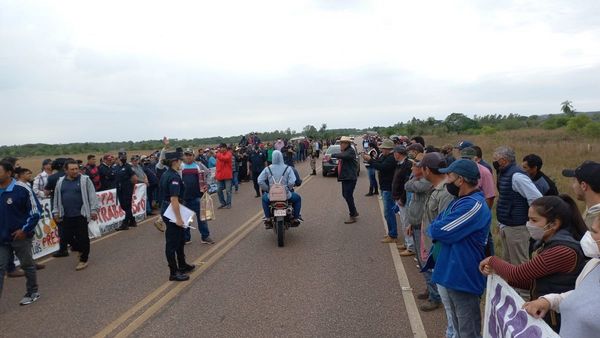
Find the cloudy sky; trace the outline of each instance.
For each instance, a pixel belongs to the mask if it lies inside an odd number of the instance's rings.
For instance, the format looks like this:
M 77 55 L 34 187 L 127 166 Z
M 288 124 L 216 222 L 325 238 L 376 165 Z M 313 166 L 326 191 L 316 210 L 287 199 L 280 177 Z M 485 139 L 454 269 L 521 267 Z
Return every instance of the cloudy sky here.
M 34 143 L 160 139 L 164 134 L 174 138 L 238 135 L 252 130 L 301 129 L 304 125 L 327 123 L 330 128 L 387 125 L 417 117 L 443 118 L 453 111 L 469 115 L 495 113 L 543 114 L 559 112 L 561 101 L 571 99 L 578 111 L 600 110 L 600 0 L 461 0 L 419 1 L 300 0 L 138 1 L 46 1 L 0 0 L 0 115 L 3 119 L 0 145 Z

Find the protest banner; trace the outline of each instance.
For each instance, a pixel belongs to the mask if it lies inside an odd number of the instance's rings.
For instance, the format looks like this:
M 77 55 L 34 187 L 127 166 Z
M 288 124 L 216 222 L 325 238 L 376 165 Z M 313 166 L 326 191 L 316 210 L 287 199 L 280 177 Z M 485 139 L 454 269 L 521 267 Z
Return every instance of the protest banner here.
M 514 289 L 510 286 L 500 277 L 495 274 L 488 276 L 487 284 L 486 303 L 485 309 L 483 337 L 488 338 L 520 337 L 523 338 L 559 338 L 559 335 L 554 332 L 542 319 L 537 319 L 529 315 L 522 307 L 524 301 Z
M 88 226 L 90 238 L 96 238 L 112 231 L 119 226 L 125 217 L 125 213 L 118 204 L 116 189 L 96 192 L 99 201 L 100 207 L 98 211 L 98 220 L 89 222 Z M 59 249 L 59 239 L 58 228 L 52 217 L 52 210 L 50 198 L 39 200 L 42 207 L 42 215 L 34 231 L 32 246 L 33 258 L 36 259 L 53 253 Z M 134 189 L 132 205 L 133 216 L 138 220 L 144 219 L 146 215 L 146 188 L 145 184 L 137 184 Z M 18 266 L 18 260 L 15 261 Z

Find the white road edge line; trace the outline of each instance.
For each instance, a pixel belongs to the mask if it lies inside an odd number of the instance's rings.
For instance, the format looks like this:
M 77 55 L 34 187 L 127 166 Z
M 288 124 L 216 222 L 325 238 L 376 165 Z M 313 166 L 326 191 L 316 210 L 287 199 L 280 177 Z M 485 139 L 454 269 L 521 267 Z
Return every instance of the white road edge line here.
M 404 302 L 414 338 L 426 338 L 427 336 L 413 293 L 411 286 L 398 251 L 396 243 L 389 243 L 388 246 L 389 246 L 399 282 L 402 292 Z M 385 230 L 387 235 L 387 224 L 385 220 L 383 203 L 381 199 L 378 200 Z

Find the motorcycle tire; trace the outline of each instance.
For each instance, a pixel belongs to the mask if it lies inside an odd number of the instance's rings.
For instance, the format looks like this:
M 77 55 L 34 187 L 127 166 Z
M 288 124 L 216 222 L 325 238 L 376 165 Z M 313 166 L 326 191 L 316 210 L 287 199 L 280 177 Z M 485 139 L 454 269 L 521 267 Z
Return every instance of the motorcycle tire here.
M 283 219 L 279 219 L 281 220 L 277 220 L 275 228 L 276 228 L 276 232 L 277 236 L 278 247 L 283 247 L 284 245 L 285 227 L 285 223 Z

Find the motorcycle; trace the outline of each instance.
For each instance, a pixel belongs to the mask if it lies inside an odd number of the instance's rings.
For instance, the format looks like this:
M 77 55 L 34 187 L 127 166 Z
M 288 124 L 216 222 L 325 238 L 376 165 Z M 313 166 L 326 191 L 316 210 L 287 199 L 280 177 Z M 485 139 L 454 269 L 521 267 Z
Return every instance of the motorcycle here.
M 292 204 L 288 201 L 275 201 L 270 203 L 270 222 L 275 233 L 277 238 L 277 242 L 279 247 L 283 247 L 285 239 L 285 231 L 292 227 L 296 227 L 300 224 L 293 222 L 293 208 Z

